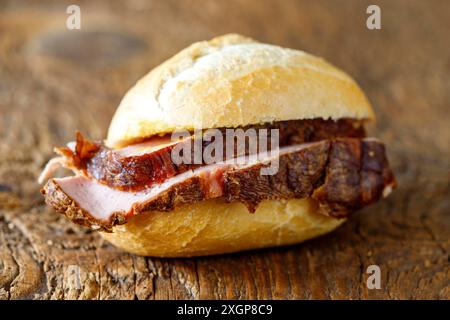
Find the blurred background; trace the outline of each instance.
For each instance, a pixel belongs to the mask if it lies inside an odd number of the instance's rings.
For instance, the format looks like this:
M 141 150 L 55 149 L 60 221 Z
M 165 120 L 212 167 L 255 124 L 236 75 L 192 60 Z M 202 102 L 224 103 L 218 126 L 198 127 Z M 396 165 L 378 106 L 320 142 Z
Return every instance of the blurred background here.
M 377 1 L 212 0 L 38 1 L 2 0 L 0 6 L 0 257 L 5 267 L 0 269 L 0 298 L 280 298 L 449 298 L 450 172 L 449 163 L 450 147 L 450 47 L 448 35 L 450 28 L 450 7 L 448 1 L 415 1 L 411 0 Z M 335 233 L 300 246 L 223 257 L 167 261 L 134 257 L 120 252 L 101 241 L 99 237 L 62 219 L 44 205 L 36 179 L 45 162 L 52 156 L 52 148 L 73 139 L 76 129 L 95 139 L 104 139 L 111 118 L 123 95 L 135 82 L 152 68 L 193 42 L 207 39 L 230 32 L 243 34 L 264 42 L 303 50 L 325 58 L 354 77 L 373 104 L 378 120 L 369 131 L 386 142 L 391 163 L 399 181 L 399 188 L 390 198 L 362 211 Z M 365 268 L 372 263 L 380 264 L 385 282 L 382 290 L 370 291 L 364 286 Z M 366 25 L 367 6 L 377 4 L 381 10 L 381 30 L 369 30 Z M 81 30 L 70 30 L 66 27 L 68 6 L 76 4 L 81 10 Z M 67 266 L 75 266 L 81 276 L 81 287 L 72 287 L 73 277 Z

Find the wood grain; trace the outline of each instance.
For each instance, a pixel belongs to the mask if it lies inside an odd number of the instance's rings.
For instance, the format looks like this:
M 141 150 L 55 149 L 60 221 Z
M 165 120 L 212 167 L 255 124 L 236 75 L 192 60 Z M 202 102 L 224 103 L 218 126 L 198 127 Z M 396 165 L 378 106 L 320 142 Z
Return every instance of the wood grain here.
M 2 1 L 0 5 L 0 299 L 240 299 L 413 299 L 450 298 L 450 169 L 449 165 L 450 147 L 450 54 L 448 38 L 450 27 L 450 7 L 446 1 L 255 1 L 173 1 L 79 1 L 82 13 L 82 31 L 68 31 L 65 27 L 67 1 Z M 73 225 L 44 205 L 36 179 L 45 162 L 52 156 L 52 147 L 72 140 L 76 128 L 92 138 L 103 138 L 112 115 L 122 96 L 131 85 L 148 70 L 193 41 L 210 38 L 228 32 L 239 32 L 266 42 L 305 50 L 324 57 L 354 76 L 361 85 L 374 105 L 378 120 L 371 132 L 386 142 L 391 163 L 399 182 L 399 187 L 391 197 L 356 214 L 348 223 L 332 234 L 295 246 L 196 259 L 161 259 L 145 258 L 123 253 L 103 241 L 97 234 Z M 374 2 L 381 6 L 382 13 L 382 30 L 370 31 L 365 27 L 366 7 Z M 366 267 L 378 264 L 382 270 L 381 290 L 369 290 L 366 286 Z

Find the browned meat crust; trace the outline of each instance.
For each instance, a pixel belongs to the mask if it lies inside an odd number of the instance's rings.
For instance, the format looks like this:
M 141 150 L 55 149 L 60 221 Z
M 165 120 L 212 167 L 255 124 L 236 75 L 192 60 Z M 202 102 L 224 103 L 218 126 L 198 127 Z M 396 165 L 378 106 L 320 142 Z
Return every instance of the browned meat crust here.
M 58 212 L 63 214 L 74 223 L 84 226 L 105 231 L 111 231 L 112 226 L 126 223 L 127 220 L 122 212 L 116 212 L 112 213 L 107 221 L 101 221 L 92 216 L 89 212 L 85 211 L 81 206 L 62 190 L 62 188 L 52 179 L 47 182 L 47 184 L 41 189 L 41 193 L 45 196 L 45 202 L 52 207 Z
M 224 174 L 226 192 L 224 197 L 228 201 L 240 201 L 246 204 L 250 211 L 254 211 L 259 202 L 265 199 L 294 198 L 300 198 L 311 197 L 319 201 L 321 213 L 338 218 L 345 217 L 350 213 L 378 200 L 386 186 L 395 187 L 395 180 L 386 157 L 384 145 L 376 140 L 346 139 L 327 140 L 313 148 L 308 148 L 306 152 L 295 152 L 280 157 L 280 166 L 277 174 L 272 176 L 260 175 L 256 166 L 247 169 L 233 170 Z M 260 163 L 259 167 L 266 166 Z
M 100 143 L 96 144 L 83 139 L 77 138 L 76 152 L 72 152 L 67 148 L 60 148 L 60 152 L 67 157 L 72 158 L 74 167 L 83 171 L 89 176 L 104 184 L 117 189 L 129 191 L 138 191 L 162 182 L 169 178 L 186 171 L 204 165 L 200 164 L 183 164 L 177 165 L 172 162 L 171 153 L 176 144 L 170 145 L 156 151 L 136 156 L 121 157 Z M 366 135 L 360 122 L 351 119 L 331 120 L 313 119 L 311 120 L 285 121 L 261 125 L 244 127 L 244 130 L 251 128 L 258 129 L 266 128 L 270 134 L 270 129 L 279 129 L 280 139 L 279 143 L 280 147 L 290 145 L 336 138 L 341 137 L 349 137 L 362 138 Z M 82 152 L 87 148 L 82 146 L 90 146 L 89 152 Z M 206 147 L 210 142 L 204 141 L 202 146 Z M 189 141 L 178 143 L 191 143 Z M 248 149 L 244 153 L 249 154 Z M 227 154 L 224 149 L 223 155 Z M 97 146 L 96 150 L 91 152 L 96 148 L 92 146 Z
M 351 138 L 331 139 L 312 144 L 306 148 L 280 156 L 278 173 L 272 176 L 260 176 L 260 169 L 269 164 L 256 164 L 246 168 L 235 169 L 229 168 L 220 173 L 222 195 L 226 201 L 242 201 L 253 213 L 260 201 L 267 199 L 283 199 L 312 197 L 319 202 L 321 213 L 339 218 L 347 216 L 354 211 L 379 199 L 386 187 L 395 187 L 395 180 L 387 162 L 384 146 L 376 140 Z M 71 199 L 57 184 L 54 180 L 50 180 L 43 190 L 47 203 L 76 223 L 89 226 L 95 225 L 107 231 L 117 224 L 125 223 L 128 218 L 139 213 L 152 210 L 161 211 L 169 211 L 183 204 L 193 203 L 214 197 L 209 191 L 209 187 L 201 176 L 194 176 L 173 186 L 156 197 L 143 203 L 135 204 L 130 212 L 112 213 L 107 221 L 96 220 Z

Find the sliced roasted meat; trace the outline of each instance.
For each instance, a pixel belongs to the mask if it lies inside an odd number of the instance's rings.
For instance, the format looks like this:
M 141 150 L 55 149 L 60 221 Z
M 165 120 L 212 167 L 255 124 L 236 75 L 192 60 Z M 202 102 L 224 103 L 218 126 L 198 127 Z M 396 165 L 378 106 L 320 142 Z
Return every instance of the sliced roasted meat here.
M 384 145 L 376 139 L 356 139 L 346 138 L 316 143 L 302 152 L 290 152 L 280 157 L 279 169 L 276 175 L 260 175 L 257 169 L 268 165 L 263 163 L 246 168 L 233 169 L 225 173 L 226 184 L 225 200 L 230 201 L 239 201 L 245 203 L 250 210 L 254 210 L 260 201 L 267 199 L 311 197 L 319 201 L 321 213 L 339 218 L 347 216 L 351 212 L 355 211 L 375 201 L 381 197 L 383 192 L 389 193 L 395 185 L 395 180 L 387 160 Z
M 46 202 L 78 224 L 84 225 L 109 231 L 115 224 L 123 224 L 131 217 L 146 211 L 169 211 L 182 204 L 193 203 L 207 199 L 222 197 L 227 201 L 240 201 L 247 205 L 250 211 L 254 211 L 260 201 L 267 199 L 280 199 L 312 197 L 318 201 L 323 214 L 339 217 L 344 217 L 356 210 L 375 201 L 395 185 L 395 180 L 388 166 L 383 145 L 375 139 L 342 138 L 284 147 L 280 151 L 276 159 L 271 154 L 255 155 L 244 165 L 237 165 L 235 160 L 201 167 L 194 170 L 189 170 L 166 180 L 162 183 L 137 192 L 120 191 L 83 176 L 77 176 L 59 179 L 51 179 L 42 191 L 46 198 Z M 261 175 L 261 169 L 271 166 L 274 160 L 278 160 L 278 171 L 273 175 Z
M 129 191 L 139 191 L 187 171 L 206 164 L 202 161 L 195 163 L 194 158 L 188 163 L 177 164 L 172 161 L 171 152 L 178 145 L 191 143 L 194 137 L 192 136 L 174 142 L 168 137 L 159 137 L 119 149 L 110 149 L 100 143 L 91 142 L 77 134 L 77 140 L 75 146 L 56 149 L 64 157 L 59 159 L 58 163 L 79 172 L 113 188 Z M 256 130 L 265 128 L 270 137 L 271 129 L 279 129 L 279 147 L 342 137 L 350 137 L 361 138 L 366 135 L 360 121 L 345 119 L 336 121 L 332 120 L 313 119 L 311 120 L 285 121 L 242 128 L 246 130 L 252 128 Z M 203 141 L 204 148 L 213 141 Z M 243 154 L 250 154 L 247 144 Z M 236 149 L 232 157 L 241 156 Z M 226 150 L 223 150 L 224 160 L 226 160 Z M 47 176 L 45 170 L 41 180 Z M 226 129 L 220 129 L 224 134 Z

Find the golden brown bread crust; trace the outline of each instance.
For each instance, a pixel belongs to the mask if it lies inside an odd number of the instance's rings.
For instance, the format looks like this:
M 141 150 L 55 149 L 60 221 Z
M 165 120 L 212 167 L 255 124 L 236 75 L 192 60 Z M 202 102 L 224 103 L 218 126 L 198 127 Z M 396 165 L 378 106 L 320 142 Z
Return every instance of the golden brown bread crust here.
M 113 228 L 113 233 L 100 232 L 104 238 L 116 246 L 128 252 L 146 256 L 171 257 L 185 257 L 218 254 L 298 243 L 329 232 L 341 225 L 345 220 L 325 216 L 317 212 L 318 208 L 317 203 L 311 199 L 269 200 L 263 201 L 254 214 L 248 213 L 247 209 L 242 203 L 227 203 L 220 199 L 214 199 L 181 207 L 169 212 L 148 212 L 135 217 L 125 224 Z
M 369 102 L 358 86 L 351 77 L 322 59 L 304 52 L 261 43 L 239 35 L 232 34 L 193 44 L 151 71 L 139 81 L 124 97 L 110 125 L 107 141 L 108 146 L 119 146 L 140 138 L 170 132 L 179 129 L 234 127 L 278 121 L 316 118 L 331 119 L 349 118 L 354 119 L 373 119 L 374 115 Z

